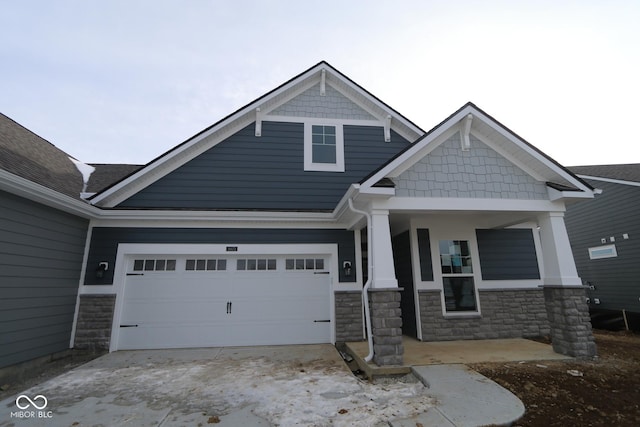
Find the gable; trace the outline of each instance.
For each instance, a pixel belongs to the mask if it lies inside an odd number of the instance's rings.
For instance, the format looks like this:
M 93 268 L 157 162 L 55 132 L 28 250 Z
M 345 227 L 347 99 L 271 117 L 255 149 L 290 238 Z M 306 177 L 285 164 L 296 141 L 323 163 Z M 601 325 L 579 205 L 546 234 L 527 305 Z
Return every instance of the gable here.
M 470 139 L 470 148 L 466 151 L 461 150 L 460 135 L 458 131 L 404 172 L 394 179 L 397 196 L 414 197 L 453 197 L 476 198 L 505 198 L 514 199 L 545 200 L 549 198 L 545 183 L 538 181 L 471 134 Z
M 384 179 L 400 179 L 404 196 L 425 197 L 446 193 L 440 197 L 466 197 L 470 194 L 484 198 L 518 198 L 555 200 L 592 198 L 594 193 L 593 187 L 471 103 L 467 103 L 405 150 L 360 182 L 360 191 L 367 192 Z M 436 185 L 429 183 L 426 175 L 421 176 L 415 174 L 426 173 L 427 166 L 440 174 L 428 177 L 441 182 Z M 477 157 L 471 154 L 473 145 L 480 150 Z M 547 197 L 542 197 L 542 186 L 546 187 Z M 463 161 L 459 156 L 469 156 L 468 164 Z M 433 160 L 422 160 L 435 152 Z M 463 175 L 452 173 L 451 169 L 458 171 Z M 470 185 L 472 177 L 478 182 Z M 413 174 L 403 174 L 411 169 Z M 435 151 L 443 144 L 441 151 Z M 443 167 L 437 170 L 439 163 Z
M 330 65 L 323 61 L 314 66 L 195 135 L 161 156 L 152 161 L 138 171 L 105 189 L 90 199 L 91 204 L 103 207 L 115 207 L 215 146 L 250 126 L 254 128 L 254 135 L 261 138 L 263 123 L 288 121 L 308 123 L 309 120 L 337 120 L 326 116 L 338 115 L 342 125 L 382 126 L 386 143 L 398 136 L 404 141 L 413 142 L 424 134 L 423 130 Z M 308 102 L 319 103 L 321 111 L 308 110 L 314 106 L 302 105 Z M 336 164 L 336 171 L 342 172 L 343 164 Z M 314 89 L 322 95 L 313 94 Z M 307 116 L 313 114 L 313 119 Z M 330 125 L 334 123 L 322 123 Z
M 268 113 L 269 116 L 307 117 L 336 119 L 359 120 L 376 121 L 376 118 L 342 94 L 330 85 L 325 86 L 324 96 L 321 92 L 320 82 L 294 98 Z

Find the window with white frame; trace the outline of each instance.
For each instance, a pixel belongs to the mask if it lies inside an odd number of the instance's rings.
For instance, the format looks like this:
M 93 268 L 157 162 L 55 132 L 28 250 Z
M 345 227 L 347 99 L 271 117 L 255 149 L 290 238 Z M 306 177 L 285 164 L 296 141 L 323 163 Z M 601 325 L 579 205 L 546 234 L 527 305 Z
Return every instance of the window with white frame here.
M 315 122 L 305 122 L 304 147 L 304 169 L 307 171 L 325 171 L 344 172 L 344 147 L 343 130 L 342 125 L 338 124 Z
M 439 245 L 441 270 L 442 276 L 445 307 L 446 312 L 477 312 L 477 305 L 474 281 L 472 259 L 470 249 L 469 241 L 463 240 L 440 240 Z

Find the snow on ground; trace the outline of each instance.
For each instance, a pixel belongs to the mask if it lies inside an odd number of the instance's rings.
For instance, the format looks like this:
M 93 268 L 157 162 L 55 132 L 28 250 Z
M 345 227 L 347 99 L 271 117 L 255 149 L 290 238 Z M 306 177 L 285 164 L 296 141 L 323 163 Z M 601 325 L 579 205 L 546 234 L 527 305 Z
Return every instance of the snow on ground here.
M 48 396 L 53 407 L 73 406 L 74 403 L 91 396 L 96 397 L 116 394 L 115 403 L 129 406 L 144 402 L 152 409 L 171 408 L 176 412 L 188 413 L 205 412 L 209 415 L 223 416 L 236 409 L 253 404 L 255 414 L 278 426 L 312 425 L 317 426 L 338 426 L 371 425 L 397 418 L 409 417 L 426 411 L 433 406 L 433 401 L 426 393 L 426 388 L 420 383 L 373 384 L 359 380 L 348 372 L 345 367 L 319 360 L 308 363 L 272 361 L 262 357 L 240 360 L 216 360 L 151 362 L 145 366 L 135 365 L 116 368 L 81 367 L 38 387 L 38 393 Z

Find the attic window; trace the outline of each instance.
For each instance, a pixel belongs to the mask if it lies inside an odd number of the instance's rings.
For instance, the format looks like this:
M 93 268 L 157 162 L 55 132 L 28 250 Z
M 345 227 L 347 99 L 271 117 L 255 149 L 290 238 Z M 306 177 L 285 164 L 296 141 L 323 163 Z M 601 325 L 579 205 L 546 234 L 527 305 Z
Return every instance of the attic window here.
M 305 122 L 304 149 L 304 169 L 307 171 L 327 171 L 344 172 L 344 151 L 343 132 L 342 125 L 333 123 Z

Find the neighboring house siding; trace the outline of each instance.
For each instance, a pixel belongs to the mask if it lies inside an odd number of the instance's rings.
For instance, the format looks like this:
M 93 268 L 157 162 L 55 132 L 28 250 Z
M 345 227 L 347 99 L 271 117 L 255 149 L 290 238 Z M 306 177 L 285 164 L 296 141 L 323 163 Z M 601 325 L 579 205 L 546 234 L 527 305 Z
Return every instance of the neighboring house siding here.
M 539 182 L 472 135 L 471 136 L 471 148 L 467 151 L 461 151 L 460 134 L 455 134 L 394 180 L 396 184 L 396 195 L 402 197 L 445 197 L 544 200 L 549 199 L 545 182 Z
M 577 203 L 569 206 L 565 215 L 565 220 L 579 276 L 586 282 L 596 288 L 586 291 L 591 300 L 590 308 L 594 308 L 640 312 L 640 187 L 599 181 L 587 180 L 590 184 L 603 190 L 602 194 L 598 195 L 592 200 Z M 617 257 L 590 260 L 588 248 L 615 244 Z M 599 305 L 594 304 L 595 297 L 601 301 Z M 627 234 L 630 239 L 624 239 L 622 234 Z M 610 242 L 610 237 L 615 237 L 615 242 Z M 606 239 L 606 243 L 602 243 L 601 239 Z
M 68 349 L 70 340 L 88 224 L 87 220 L 38 204 L 5 192 L 0 193 L 0 367 L 11 365 Z
M 97 279 L 93 273 L 100 262 L 106 261 L 111 266 L 115 265 L 118 243 L 145 243 L 168 244 L 177 243 L 196 244 L 282 244 L 333 243 L 338 245 L 338 265 L 342 265 L 343 260 L 352 262 L 353 270 L 349 277 L 345 277 L 343 271 L 339 269 L 340 281 L 345 282 L 355 281 L 355 247 L 353 231 L 333 229 L 231 229 L 174 228 L 170 229 L 158 228 L 121 228 L 97 227 L 92 229 L 92 236 L 87 264 L 86 285 L 113 284 L 113 267 L 106 271 L 103 279 Z
M 350 185 L 357 182 L 406 147 L 410 143 L 392 131 L 392 142 L 384 142 L 383 127 L 353 126 L 344 126 L 345 162 L 345 173 L 304 171 L 304 127 L 302 123 L 262 122 L 262 137 L 255 137 L 254 123 L 250 125 L 191 161 L 137 193 L 118 206 L 124 207 L 218 209 L 305 210 L 333 210 Z
M 326 85 L 324 97 L 320 93 L 320 84 L 317 84 L 291 100 L 268 113 L 268 115 L 277 116 L 288 116 L 303 117 L 326 118 L 362 120 L 378 120 L 331 86 Z
M 477 229 L 476 231 L 482 276 L 482 280 L 511 280 L 540 279 L 540 275 L 533 236 L 531 229 Z

